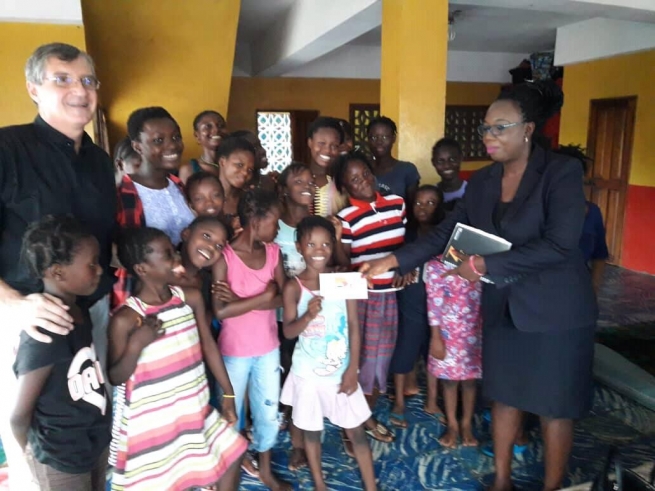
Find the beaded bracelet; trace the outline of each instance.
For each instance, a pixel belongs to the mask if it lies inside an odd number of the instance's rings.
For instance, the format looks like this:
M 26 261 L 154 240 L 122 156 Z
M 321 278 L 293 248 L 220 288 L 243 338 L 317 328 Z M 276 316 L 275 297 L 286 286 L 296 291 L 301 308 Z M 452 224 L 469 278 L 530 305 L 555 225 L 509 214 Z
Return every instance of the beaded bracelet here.
M 475 257 L 479 257 L 476 255 L 471 255 L 473 256 L 469 256 L 469 265 L 474 273 L 480 277 L 484 276 L 484 274 L 479 272 L 476 267 L 474 262 L 475 258 Z

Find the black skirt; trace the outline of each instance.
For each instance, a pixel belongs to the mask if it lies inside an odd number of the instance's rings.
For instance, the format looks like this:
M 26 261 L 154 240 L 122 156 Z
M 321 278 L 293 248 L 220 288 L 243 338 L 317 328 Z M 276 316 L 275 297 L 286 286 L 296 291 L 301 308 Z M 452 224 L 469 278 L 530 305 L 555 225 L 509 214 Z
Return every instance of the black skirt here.
M 485 398 L 541 416 L 554 418 L 577 419 L 584 417 L 591 407 L 593 395 L 593 365 L 595 326 L 551 332 L 526 332 L 517 330 L 509 318 L 499 326 L 485 326 L 483 333 L 483 394 Z

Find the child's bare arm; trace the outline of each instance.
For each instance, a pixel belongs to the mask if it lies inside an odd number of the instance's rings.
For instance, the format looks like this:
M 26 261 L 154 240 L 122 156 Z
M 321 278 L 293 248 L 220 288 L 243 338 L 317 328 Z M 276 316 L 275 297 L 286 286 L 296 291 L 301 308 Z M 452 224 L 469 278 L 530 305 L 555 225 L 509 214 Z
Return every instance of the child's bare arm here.
M 357 300 L 347 300 L 348 330 L 350 359 L 349 364 L 342 377 L 342 381 L 340 391 L 350 395 L 357 389 L 359 364 L 359 358 L 361 343 L 359 323 L 358 319 L 357 304 Z
M 45 384 L 52 370 L 53 365 L 47 365 L 18 377 L 18 391 L 15 405 L 10 418 L 10 423 L 13 434 L 21 448 L 24 451 L 27 444 L 28 433 L 31 423 L 35 406 Z
M 433 358 L 440 360 L 445 359 L 446 355 L 446 348 L 444 340 L 441 331 L 441 327 L 438 325 L 431 325 L 431 331 L 430 354 Z
M 234 392 L 225 366 L 224 361 L 216 342 L 213 339 L 206 314 L 206 310 L 202 296 L 199 290 L 192 288 L 184 288 L 185 301 L 193 309 L 199 334 L 204 360 L 207 365 L 218 382 L 224 394 L 228 396 L 233 396 Z M 223 405 L 223 414 L 230 423 L 236 422 L 236 414 L 233 397 L 224 398 Z
M 214 315 L 217 319 L 221 320 L 242 315 L 253 310 L 259 310 L 273 308 L 268 306 L 274 299 L 277 294 L 277 286 L 273 284 L 262 293 L 251 297 L 243 298 L 236 296 L 231 290 L 227 282 L 227 265 L 223 257 L 212 267 L 212 276 L 213 282 L 218 284 L 214 289 L 212 297 L 212 307 Z
M 282 307 L 283 305 L 282 293 L 286 282 L 286 276 L 284 270 L 282 253 L 280 252 L 277 264 L 274 271 L 274 281 L 278 288 L 278 293 L 269 303 L 265 304 L 265 309 L 276 309 Z
M 359 368 L 360 362 L 361 339 L 357 304 L 357 300 L 347 300 L 348 329 L 350 357 L 349 369 L 353 368 L 356 372 Z
M 297 312 L 297 305 L 300 298 L 300 287 L 294 279 L 293 281 L 288 281 L 283 290 L 283 332 L 286 339 L 293 339 L 299 336 L 306 328 L 313 318 L 310 309 L 298 319 Z
M 340 266 L 348 268 L 351 268 L 351 243 L 344 243 L 341 241 L 337 241 L 335 245 L 333 256 L 335 263 Z
M 152 316 L 145 319 L 132 309 L 124 306 L 113 315 L 109 325 L 108 332 L 109 347 L 108 354 L 108 377 L 111 384 L 115 386 L 126 382 L 135 371 L 142 349 L 161 335 L 161 321 Z
M 343 223 L 340 217 L 336 216 L 331 216 L 329 219 L 335 228 L 336 238 L 335 247 L 333 252 L 332 263 L 333 264 L 340 267 L 350 269 L 351 265 L 350 260 L 350 244 L 343 244 L 342 239 L 343 227 Z

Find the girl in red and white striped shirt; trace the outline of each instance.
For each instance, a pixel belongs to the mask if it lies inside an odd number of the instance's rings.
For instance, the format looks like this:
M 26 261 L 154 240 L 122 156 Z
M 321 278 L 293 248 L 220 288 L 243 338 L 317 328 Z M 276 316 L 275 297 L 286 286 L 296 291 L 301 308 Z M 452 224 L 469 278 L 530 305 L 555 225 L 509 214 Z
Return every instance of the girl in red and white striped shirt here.
M 366 156 L 360 153 L 342 155 L 335 163 L 333 175 L 336 188 L 340 192 L 347 192 L 350 197 L 350 206 L 337 213 L 342 223 L 342 235 L 341 246 L 343 254 L 336 254 L 336 258 L 345 257 L 350 259 L 350 263 L 345 265 L 355 269 L 362 263 L 389 255 L 404 244 L 406 216 L 404 199 L 396 195 L 382 196 L 377 190 L 371 165 Z M 359 321 L 363 331 L 359 381 L 371 406 L 374 406 L 378 393 L 385 393 L 390 361 L 394 351 L 398 326 L 398 313 L 396 293 L 410 278 L 404 278 L 391 271 L 374 278 L 369 286 L 369 298 L 358 302 Z M 376 431 L 385 430 L 378 423 L 370 434 L 377 439 Z

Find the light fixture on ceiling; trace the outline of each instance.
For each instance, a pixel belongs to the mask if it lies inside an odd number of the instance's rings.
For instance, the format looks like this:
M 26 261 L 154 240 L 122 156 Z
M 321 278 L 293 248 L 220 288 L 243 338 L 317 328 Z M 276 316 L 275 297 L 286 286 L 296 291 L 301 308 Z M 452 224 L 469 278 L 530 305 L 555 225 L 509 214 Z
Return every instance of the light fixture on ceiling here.
M 461 10 L 456 10 L 451 12 L 450 12 L 448 16 L 448 41 L 451 42 L 455 39 L 456 35 L 455 24 L 455 18 L 461 14 Z

